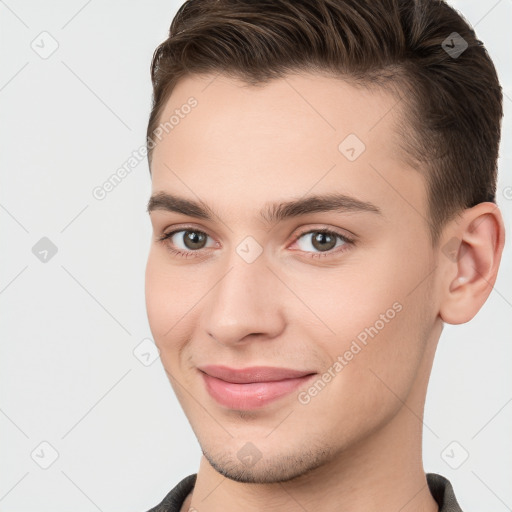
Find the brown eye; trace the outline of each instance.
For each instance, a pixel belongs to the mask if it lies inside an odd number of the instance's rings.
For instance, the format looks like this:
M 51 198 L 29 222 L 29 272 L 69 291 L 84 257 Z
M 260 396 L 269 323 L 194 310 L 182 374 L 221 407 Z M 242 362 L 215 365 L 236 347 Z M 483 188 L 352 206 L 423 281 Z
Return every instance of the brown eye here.
M 316 232 L 311 241 L 313 247 L 321 251 L 329 250 L 335 247 L 336 243 L 336 236 L 328 233 L 322 232 Z
M 214 242 L 207 246 L 209 236 L 205 233 L 201 231 L 192 229 L 181 229 L 179 230 L 175 230 L 162 235 L 159 240 L 166 245 L 169 249 L 178 253 L 189 253 L 198 252 L 203 248 L 215 246 Z
M 301 251 L 307 252 L 311 256 L 328 255 L 337 251 L 333 251 L 331 250 L 343 246 L 347 246 L 353 242 L 346 237 L 338 233 L 328 230 L 313 230 L 303 233 L 296 238 L 296 243 Z
M 200 249 L 204 247 L 207 239 L 207 235 L 201 232 L 195 231 L 186 230 L 182 236 L 182 240 L 186 248 L 193 250 Z

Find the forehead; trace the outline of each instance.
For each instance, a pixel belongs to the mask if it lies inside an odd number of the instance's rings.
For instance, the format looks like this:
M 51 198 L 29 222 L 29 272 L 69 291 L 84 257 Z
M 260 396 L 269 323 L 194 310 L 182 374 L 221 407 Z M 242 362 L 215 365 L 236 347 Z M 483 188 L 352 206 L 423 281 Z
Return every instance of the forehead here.
M 164 138 L 171 130 L 177 145 L 181 134 L 184 138 L 190 135 L 186 125 L 202 129 L 196 136 L 197 143 L 206 142 L 199 137 L 222 140 L 219 150 L 226 156 L 226 137 L 250 147 L 264 143 L 266 151 L 273 149 L 280 143 L 280 149 L 305 153 L 310 145 L 293 147 L 293 143 L 311 141 L 314 148 L 320 153 L 324 148 L 317 147 L 319 142 L 338 151 L 338 144 L 346 135 L 353 133 L 366 145 L 372 145 L 376 142 L 389 143 L 394 142 L 393 154 L 401 142 L 396 139 L 396 122 L 400 119 L 403 107 L 399 98 L 381 87 L 356 87 L 344 80 L 310 73 L 291 75 L 262 84 L 250 85 L 238 79 L 233 79 L 223 75 L 196 75 L 188 76 L 179 81 L 167 102 L 160 119 L 161 126 L 168 129 L 163 132 Z M 273 139 L 276 134 L 280 135 L 278 142 Z M 193 102 L 195 107 L 188 107 Z
M 383 206 L 397 208 L 397 195 L 404 194 L 422 211 L 426 209 L 424 184 L 420 173 L 408 166 L 400 156 L 400 137 L 396 128 L 400 121 L 403 107 L 398 97 L 383 89 L 355 87 L 343 80 L 312 74 L 297 74 L 255 86 L 221 75 L 189 76 L 178 82 L 160 117 L 161 140 L 156 140 L 152 162 L 152 192 L 180 189 L 183 195 L 228 202 L 230 206 L 260 207 L 262 200 L 282 199 L 291 195 L 299 197 L 310 191 L 321 193 L 335 190 Z

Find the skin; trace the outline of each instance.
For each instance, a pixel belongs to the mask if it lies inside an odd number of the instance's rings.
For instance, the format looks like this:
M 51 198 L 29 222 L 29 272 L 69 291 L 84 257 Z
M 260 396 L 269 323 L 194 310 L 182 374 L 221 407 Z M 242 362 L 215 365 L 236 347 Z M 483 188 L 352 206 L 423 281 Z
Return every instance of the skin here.
M 146 271 L 146 301 L 149 323 L 167 375 L 203 451 L 195 487 L 182 508 L 202 511 L 310 510 L 438 511 L 426 482 L 421 453 L 424 401 L 435 350 L 444 322 L 456 324 L 470 320 L 482 306 L 494 285 L 503 247 L 504 230 L 500 212 L 493 203 L 483 203 L 464 211 L 444 227 L 437 247 L 431 246 L 424 176 L 402 159 L 396 129 L 401 107 L 389 92 L 356 88 L 341 80 L 302 72 L 256 88 L 222 75 L 189 76 L 178 82 L 160 119 L 167 119 L 193 95 L 199 104 L 156 144 L 152 159 L 152 193 L 165 192 L 209 205 L 218 215 L 210 221 L 156 208 L 150 212 L 153 233 Z M 228 410 L 209 396 L 197 367 L 206 364 L 221 364 L 237 368 L 258 365 L 293 368 L 323 373 L 350 348 L 352 341 L 397 302 L 402 308 L 308 404 L 301 404 L 296 391 L 255 411 Z M 382 213 L 337 211 L 310 213 L 267 226 L 258 214 L 265 205 L 335 191 L 375 205 Z M 312 245 L 312 230 L 331 229 L 356 240 L 324 251 Z M 157 240 L 163 234 L 179 228 L 202 231 L 208 235 L 204 248 L 195 251 L 183 242 L 183 231 L 166 242 Z M 338 149 L 339 143 L 353 132 L 367 147 L 355 161 L 349 161 Z M 249 235 L 264 249 L 252 264 L 241 258 L 235 249 Z M 251 467 L 236 456 L 239 450 L 250 441 L 262 456 Z M 463 257 L 448 257 L 443 249 L 449 241 Z M 168 247 L 190 252 L 186 258 L 172 254 Z

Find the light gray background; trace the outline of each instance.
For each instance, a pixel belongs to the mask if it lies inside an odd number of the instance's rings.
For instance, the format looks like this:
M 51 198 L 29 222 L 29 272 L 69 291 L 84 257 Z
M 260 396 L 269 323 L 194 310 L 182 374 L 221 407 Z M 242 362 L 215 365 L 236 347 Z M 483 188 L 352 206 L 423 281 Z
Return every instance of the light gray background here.
M 154 49 L 166 36 L 169 24 L 181 2 L 157 0 L 148 2 L 38 1 L 0 0 L 1 37 L 0 104 L 1 169 L 0 214 L 2 249 L 0 256 L 1 357 L 0 436 L 0 511 L 104 512 L 111 511 L 142 512 L 155 505 L 181 478 L 198 470 L 200 449 L 158 360 L 146 367 L 133 353 L 139 343 L 151 337 L 144 304 L 144 270 L 151 236 L 150 223 L 144 209 L 151 190 L 147 161 L 143 161 L 102 201 L 93 198 L 92 190 L 106 181 L 143 144 L 151 97 L 149 66 Z M 496 287 L 482 311 L 467 325 L 445 328 L 438 350 L 427 401 L 424 435 L 424 468 L 449 477 L 465 512 L 488 510 L 502 512 L 512 509 L 512 409 L 510 319 L 512 311 L 511 272 L 512 225 L 511 118 L 512 97 L 510 64 L 512 0 L 452 2 L 474 26 L 496 64 L 505 93 L 498 201 L 504 214 L 509 237 Z M 32 253 L 33 245 L 47 236 L 59 250 L 46 264 Z M 53 39 L 59 46 L 47 59 L 39 55 L 52 49 Z M 54 448 L 59 456 L 46 470 L 39 466 L 51 463 Z

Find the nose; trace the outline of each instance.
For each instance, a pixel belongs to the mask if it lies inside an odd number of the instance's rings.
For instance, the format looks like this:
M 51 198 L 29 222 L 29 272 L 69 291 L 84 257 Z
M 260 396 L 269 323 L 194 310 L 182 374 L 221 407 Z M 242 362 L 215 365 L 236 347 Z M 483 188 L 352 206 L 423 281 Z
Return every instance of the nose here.
M 209 294 L 201 315 L 201 325 L 208 335 L 219 343 L 229 346 L 244 344 L 255 339 L 267 339 L 275 338 L 284 330 L 285 324 L 282 284 L 267 266 L 263 256 L 251 263 L 247 263 L 235 255 L 228 270 L 213 288 Z

